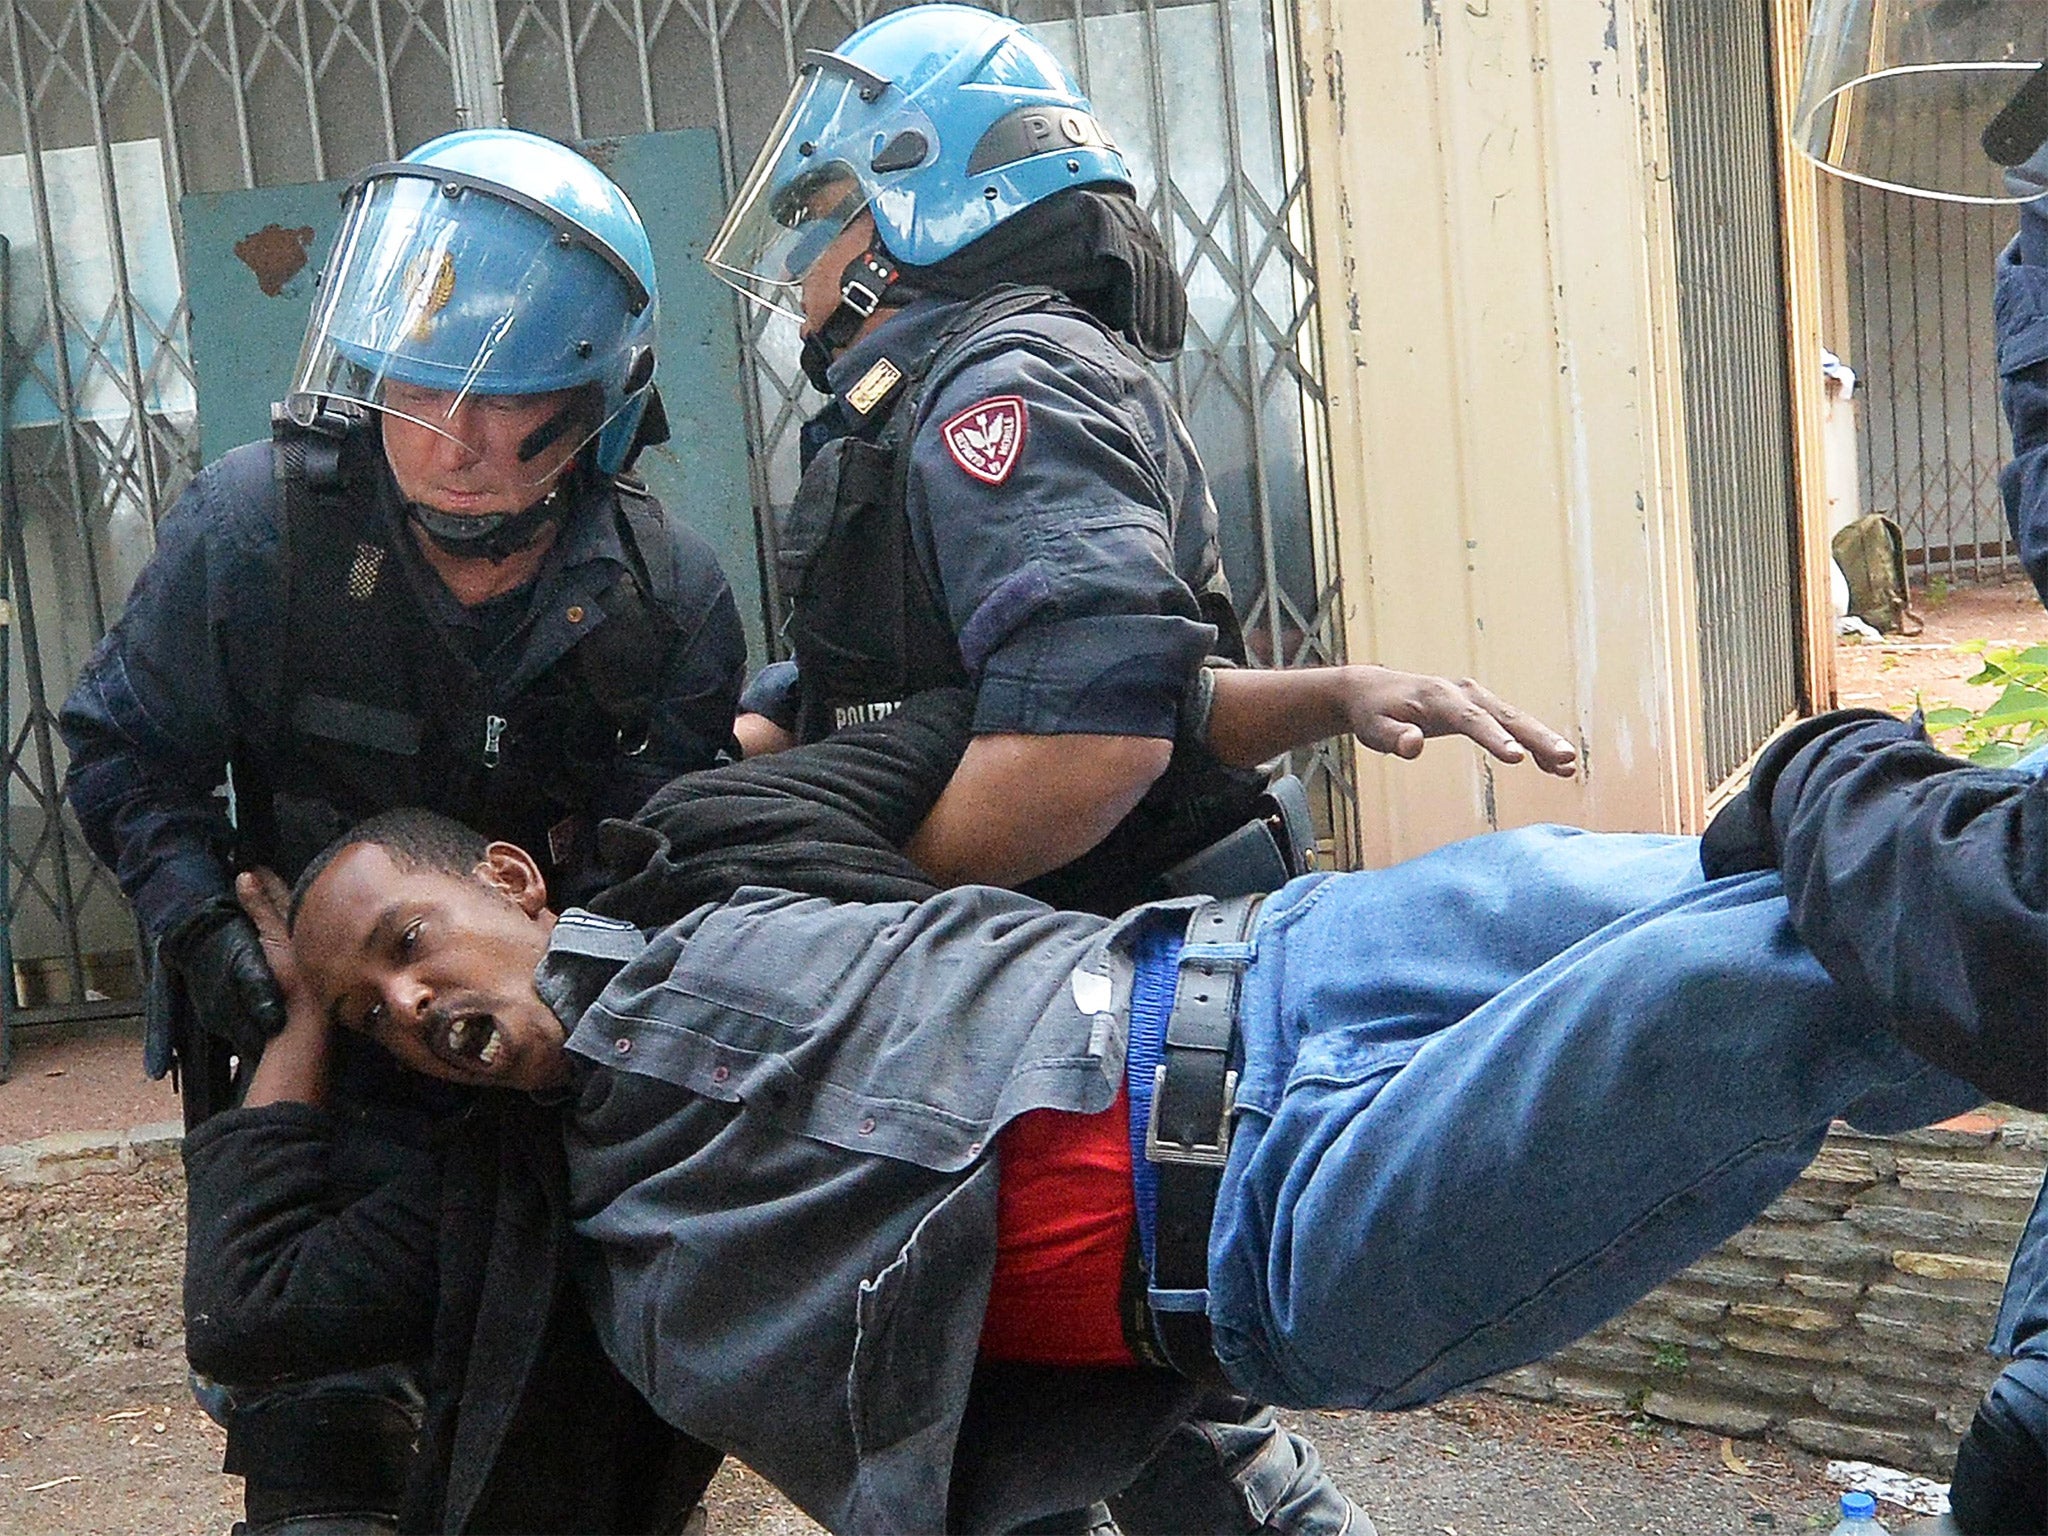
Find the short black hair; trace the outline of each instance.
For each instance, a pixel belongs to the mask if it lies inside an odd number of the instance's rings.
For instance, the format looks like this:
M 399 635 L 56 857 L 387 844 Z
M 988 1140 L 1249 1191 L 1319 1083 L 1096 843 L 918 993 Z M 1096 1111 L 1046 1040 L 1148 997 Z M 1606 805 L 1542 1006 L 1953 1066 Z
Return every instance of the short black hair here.
M 333 840 L 306 865 L 292 887 L 287 915 L 287 927 L 295 925 L 306 891 L 344 849 L 360 844 L 380 847 L 400 868 L 421 869 L 463 877 L 470 876 L 484 860 L 491 841 L 465 824 L 441 813 L 418 807 L 401 807 L 369 816 Z

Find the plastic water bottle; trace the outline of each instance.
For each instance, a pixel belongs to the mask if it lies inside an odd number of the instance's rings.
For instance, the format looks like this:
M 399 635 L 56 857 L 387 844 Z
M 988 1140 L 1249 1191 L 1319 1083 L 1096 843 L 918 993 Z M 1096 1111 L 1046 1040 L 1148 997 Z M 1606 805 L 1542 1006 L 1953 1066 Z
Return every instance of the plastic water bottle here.
M 1851 1491 L 1840 1496 L 1841 1519 L 1829 1536 L 1888 1536 L 1886 1529 L 1876 1518 L 1874 1496 L 1864 1491 Z

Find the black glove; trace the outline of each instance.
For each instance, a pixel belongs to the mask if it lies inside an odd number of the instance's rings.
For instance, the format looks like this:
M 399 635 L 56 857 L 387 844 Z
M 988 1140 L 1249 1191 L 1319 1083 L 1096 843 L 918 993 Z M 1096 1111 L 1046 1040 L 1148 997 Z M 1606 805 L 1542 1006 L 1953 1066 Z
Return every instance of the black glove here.
M 1918 734 L 1918 715 L 1906 723 L 1883 711 L 1869 709 L 1836 710 L 1798 722 L 1771 741 L 1761 752 L 1751 770 L 1748 784 L 1723 807 L 1702 835 L 1700 856 L 1703 872 L 1709 880 L 1779 867 L 1780 852 L 1772 822 L 1772 798 L 1781 775 L 1804 753 L 1813 748 L 1824 752 L 1837 740 L 1862 739 L 1866 733 L 1843 729 L 1878 721 L 1897 728 L 1899 736 Z
M 1700 861 L 1704 875 L 1708 880 L 1776 868 L 1778 855 L 1772 837 L 1768 803 L 1760 803 L 1752 785 L 1745 785 L 1716 815 L 1701 836 Z
M 252 921 L 229 899 L 213 901 L 179 922 L 158 942 L 159 961 L 173 966 L 183 984 L 186 1000 L 200 1027 L 228 1041 L 246 1063 L 259 1057 L 264 1043 L 283 1029 L 287 1017 L 283 999 Z

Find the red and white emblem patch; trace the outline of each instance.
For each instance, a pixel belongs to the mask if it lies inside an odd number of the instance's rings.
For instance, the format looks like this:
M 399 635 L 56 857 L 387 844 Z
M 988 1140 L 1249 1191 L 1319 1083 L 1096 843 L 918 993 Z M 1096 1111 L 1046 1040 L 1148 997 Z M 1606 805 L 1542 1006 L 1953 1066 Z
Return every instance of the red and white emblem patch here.
M 952 416 L 939 430 L 948 452 L 956 464 L 969 475 L 989 485 L 1001 485 L 1021 458 L 1028 422 L 1027 406 L 1021 396 L 1003 395 L 984 399 Z

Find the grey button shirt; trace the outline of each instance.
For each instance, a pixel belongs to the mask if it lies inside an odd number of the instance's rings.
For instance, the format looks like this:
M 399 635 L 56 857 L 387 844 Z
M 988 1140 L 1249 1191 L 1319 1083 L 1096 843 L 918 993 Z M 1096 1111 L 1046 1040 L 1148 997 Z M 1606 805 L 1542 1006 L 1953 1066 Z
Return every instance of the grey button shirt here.
M 1130 973 L 1125 937 L 1142 913 L 1116 921 L 1054 910 L 1011 892 L 967 886 L 923 902 L 855 906 L 751 887 L 651 935 L 581 913 L 566 913 L 539 974 L 543 994 L 569 1024 L 576 1077 L 566 1130 L 573 1220 L 593 1245 L 584 1280 L 607 1353 L 667 1421 L 742 1457 L 821 1522 L 840 1532 L 943 1529 L 954 1446 L 969 1387 L 994 1256 L 996 1185 L 992 1140 L 1009 1119 L 1036 1107 L 1093 1113 L 1110 1107 L 1122 1076 Z

